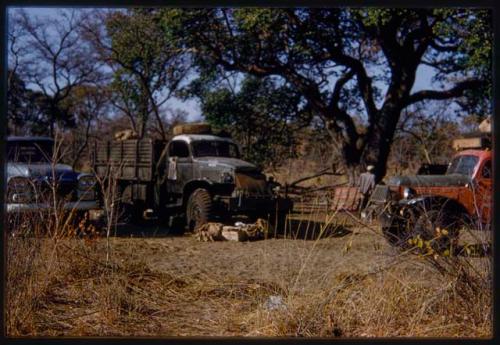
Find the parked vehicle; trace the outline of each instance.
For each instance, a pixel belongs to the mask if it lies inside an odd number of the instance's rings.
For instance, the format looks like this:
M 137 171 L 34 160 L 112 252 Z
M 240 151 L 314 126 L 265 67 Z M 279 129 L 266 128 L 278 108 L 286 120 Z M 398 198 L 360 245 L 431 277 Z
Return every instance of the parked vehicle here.
M 176 219 L 184 220 L 189 230 L 193 230 L 213 219 L 223 220 L 238 215 L 244 215 L 252 221 L 259 217 L 281 221 L 292 208 L 291 200 L 278 194 L 279 187 L 273 181 L 267 180 L 265 175 L 255 165 L 241 159 L 238 146 L 230 138 L 213 135 L 208 126 L 200 133 L 194 134 L 187 129 L 182 135 L 182 130 L 174 128 L 175 135 L 170 141 L 154 140 L 150 138 L 118 140 L 96 143 L 93 163 L 98 174 L 103 176 L 115 172 L 118 183 L 119 198 L 126 221 L 147 218 L 167 218 L 171 226 Z
M 370 200 L 370 209 L 381 210 L 379 217 L 384 235 L 391 244 L 402 247 L 407 247 L 410 239 L 419 236 L 424 240 L 432 241 L 436 248 L 443 249 L 454 243 L 458 237 L 459 231 L 464 225 L 473 226 L 482 229 L 489 229 L 491 221 L 492 191 L 492 153 L 484 140 L 476 140 L 476 144 L 467 146 L 476 148 L 460 150 L 452 159 L 444 175 L 431 175 L 399 176 L 393 177 L 384 185 L 377 185 Z
M 7 142 L 6 187 L 6 210 L 9 217 L 13 217 L 28 212 L 41 212 L 59 210 L 76 212 L 81 215 L 88 211 L 91 219 L 98 219 L 101 215 L 96 190 L 96 180 L 93 174 L 74 171 L 70 166 L 53 161 L 54 140 L 46 137 L 8 137 Z

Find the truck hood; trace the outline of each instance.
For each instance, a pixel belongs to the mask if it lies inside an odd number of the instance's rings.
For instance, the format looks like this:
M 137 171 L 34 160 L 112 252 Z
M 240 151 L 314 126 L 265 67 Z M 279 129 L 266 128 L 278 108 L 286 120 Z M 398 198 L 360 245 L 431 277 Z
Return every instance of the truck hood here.
M 221 157 L 199 157 L 194 160 L 202 164 L 205 164 L 211 167 L 216 167 L 220 168 L 233 170 L 236 172 L 261 172 L 255 165 L 243 160 L 235 158 Z
M 72 169 L 69 165 L 61 164 L 57 164 L 53 166 L 50 164 L 33 164 L 13 163 L 9 163 L 7 169 L 7 173 L 9 177 L 19 176 L 31 178 L 52 178 L 54 172 L 57 179 L 68 180 L 76 180 L 79 174 Z
M 426 175 L 404 176 L 395 176 L 391 178 L 388 182 L 389 185 L 397 186 L 420 187 L 434 187 L 463 186 L 471 181 L 470 177 L 460 174 L 451 174 L 447 175 Z

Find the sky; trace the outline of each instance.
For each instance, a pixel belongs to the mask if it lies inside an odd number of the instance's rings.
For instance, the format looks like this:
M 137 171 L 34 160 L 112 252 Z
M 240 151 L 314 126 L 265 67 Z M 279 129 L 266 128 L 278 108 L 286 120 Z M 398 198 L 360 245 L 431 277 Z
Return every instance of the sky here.
M 201 119 L 201 111 L 199 102 L 196 100 L 188 100 L 184 101 L 175 97 L 173 97 L 165 103 L 165 107 L 172 109 L 172 110 L 177 109 L 184 110 L 187 114 L 187 121 L 196 121 Z M 58 10 L 63 9 L 59 7 L 26 7 L 24 8 L 29 15 L 46 17 L 44 16 L 54 17 L 58 15 Z M 18 7 L 12 7 L 8 10 L 14 10 Z
M 174 97 L 166 103 L 166 106 L 172 109 L 179 109 L 185 111 L 188 115 L 188 121 L 195 121 L 200 119 L 202 115 L 199 102 L 196 100 L 189 100 L 185 101 Z M 420 65 L 417 71 L 416 80 L 412 89 L 412 93 L 424 89 L 435 89 L 433 86 L 431 81 L 434 74 L 434 70 L 428 66 Z M 55 7 L 24 7 L 28 14 L 36 16 L 58 16 L 58 11 L 62 8 Z M 15 9 L 15 7 L 11 7 L 8 11 Z

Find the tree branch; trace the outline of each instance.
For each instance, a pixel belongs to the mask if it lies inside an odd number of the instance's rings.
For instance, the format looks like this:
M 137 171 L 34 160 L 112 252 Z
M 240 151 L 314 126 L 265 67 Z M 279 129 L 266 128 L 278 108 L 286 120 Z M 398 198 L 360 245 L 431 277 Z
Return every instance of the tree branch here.
M 299 184 L 308 180 L 312 179 L 326 175 L 335 176 L 340 176 L 343 174 L 340 172 L 332 172 L 330 167 L 322 170 L 312 175 L 300 178 L 288 184 L 289 187 L 293 187 Z
M 334 89 L 330 103 L 329 108 L 332 109 L 338 104 L 340 97 L 340 93 L 346 83 L 350 81 L 354 75 L 354 71 L 351 69 L 346 73 L 339 78 L 336 83 Z
M 450 98 L 459 97 L 467 90 L 479 87 L 485 84 L 483 81 L 476 79 L 470 79 L 472 80 L 467 80 L 457 83 L 453 88 L 446 90 L 439 91 L 433 90 L 425 90 L 419 91 L 411 95 L 405 100 L 403 100 L 403 105 L 404 107 L 421 101 L 430 99 L 435 100 L 441 100 Z

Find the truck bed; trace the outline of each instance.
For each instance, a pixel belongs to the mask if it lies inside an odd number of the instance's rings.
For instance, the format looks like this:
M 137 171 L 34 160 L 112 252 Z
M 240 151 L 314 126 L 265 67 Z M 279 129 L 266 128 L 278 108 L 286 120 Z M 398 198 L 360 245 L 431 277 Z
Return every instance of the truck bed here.
M 104 141 L 95 143 L 93 158 L 93 165 L 96 173 L 101 176 L 105 176 L 111 169 L 117 174 L 116 177 L 122 180 L 126 180 L 144 182 L 150 182 L 153 180 L 157 162 L 162 151 L 166 144 L 164 141 L 147 138 L 145 139 L 131 139 L 119 141 Z

